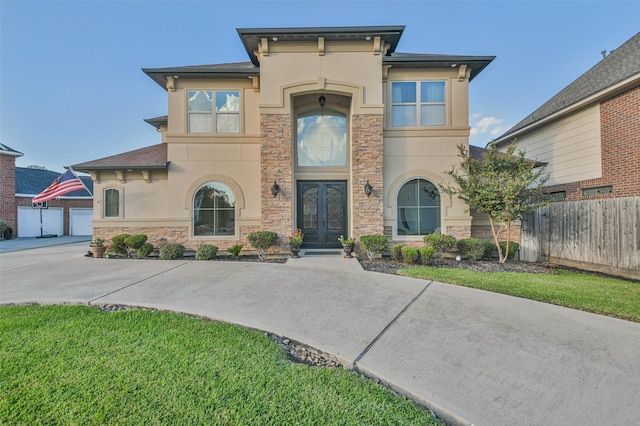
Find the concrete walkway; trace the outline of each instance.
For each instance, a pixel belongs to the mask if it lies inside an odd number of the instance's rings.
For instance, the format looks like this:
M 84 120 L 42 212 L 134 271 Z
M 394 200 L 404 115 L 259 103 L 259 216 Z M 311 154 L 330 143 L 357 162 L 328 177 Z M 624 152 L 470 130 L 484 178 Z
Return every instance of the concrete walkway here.
M 190 313 L 278 334 L 332 354 L 363 373 L 379 379 L 435 411 L 450 423 L 486 425 L 636 425 L 640 415 L 640 324 L 605 317 L 517 298 L 439 283 L 363 271 L 357 261 L 329 255 L 291 259 L 285 264 L 224 262 L 115 260 L 85 258 L 87 242 L 0 253 L 0 303 L 39 303 L 124 304 Z

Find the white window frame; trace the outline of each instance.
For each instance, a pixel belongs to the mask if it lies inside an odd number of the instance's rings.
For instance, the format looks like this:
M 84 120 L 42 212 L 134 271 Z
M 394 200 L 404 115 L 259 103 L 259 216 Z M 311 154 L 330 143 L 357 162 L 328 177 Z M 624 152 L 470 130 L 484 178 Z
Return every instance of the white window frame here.
M 242 90 L 238 89 L 187 89 L 186 94 L 187 132 L 191 134 L 237 134 L 242 132 L 242 118 L 241 114 L 242 108 Z M 211 111 L 189 111 L 189 101 L 191 94 L 196 92 L 204 92 L 211 93 Z M 237 93 L 239 101 L 238 111 L 217 111 L 216 102 L 217 94 L 225 92 Z M 238 120 L 238 130 L 231 132 L 220 132 L 217 130 L 218 122 L 218 117 L 224 115 L 236 115 Z M 196 115 L 205 115 L 211 117 L 211 131 L 193 131 L 191 128 L 191 114 Z
M 446 80 L 438 79 L 432 80 L 411 80 L 407 81 L 403 80 L 395 80 L 391 82 L 390 89 L 389 98 L 391 106 L 389 113 L 389 117 L 390 127 L 397 129 L 408 128 L 429 127 L 442 127 L 447 125 L 447 84 Z M 416 97 L 414 102 L 393 102 L 393 87 L 394 83 L 414 83 L 416 86 Z M 414 106 L 416 111 L 415 121 L 416 125 L 394 125 L 393 120 L 393 111 L 395 106 Z M 422 88 L 422 83 L 442 83 L 443 85 L 444 100 L 441 102 L 421 102 Z M 426 106 L 442 106 L 444 111 L 444 119 L 442 124 L 422 124 L 422 108 Z

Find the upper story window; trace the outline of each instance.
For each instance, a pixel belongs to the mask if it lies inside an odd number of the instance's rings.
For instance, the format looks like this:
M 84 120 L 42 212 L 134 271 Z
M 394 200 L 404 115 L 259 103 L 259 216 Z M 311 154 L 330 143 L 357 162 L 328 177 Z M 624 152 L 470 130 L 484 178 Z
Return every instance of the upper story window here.
M 392 82 L 391 89 L 391 127 L 444 126 L 446 122 L 445 109 L 445 81 L 430 81 L 408 82 Z
M 188 124 L 190 133 L 240 133 L 240 91 L 222 91 L 190 90 L 188 93 Z
M 120 190 L 113 188 L 109 188 L 104 190 L 104 218 L 120 218 Z
M 346 116 L 332 111 L 297 118 L 297 166 L 302 167 L 347 167 L 347 121 Z

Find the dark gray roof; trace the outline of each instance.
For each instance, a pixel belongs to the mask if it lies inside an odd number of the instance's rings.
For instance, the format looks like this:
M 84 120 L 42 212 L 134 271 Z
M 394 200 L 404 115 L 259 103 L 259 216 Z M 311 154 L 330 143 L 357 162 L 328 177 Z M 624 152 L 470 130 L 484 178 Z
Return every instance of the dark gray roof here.
M 402 26 L 361 26 L 339 27 L 317 27 L 285 28 L 238 28 L 237 31 L 242 41 L 247 53 L 254 65 L 259 66 L 258 60 L 253 53 L 256 50 L 261 38 L 266 37 L 272 40 L 275 38 L 279 41 L 314 41 L 321 36 L 326 40 L 351 41 L 373 39 L 378 36 L 382 38 L 385 42 L 390 44 L 389 52 L 394 52 L 405 28 L 406 27 Z
M 1 143 L 0 144 L 0 154 L 10 155 L 12 156 L 19 157 L 24 155 L 24 154 L 16 150 L 15 150 L 8 146 Z
M 166 79 L 168 76 L 205 78 L 246 78 L 246 77 L 260 74 L 259 68 L 250 62 L 239 62 L 235 63 L 212 64 L 206 65 L 183 66 L 159 68 L 144 68 L 141 70 L 162 87 L 166 89 Z
M 495 59 L 495 56 L 476 56 L 456 55 L 434 54 L 398 53 L 393 53 L 383 58 L 383 62 L 393 66 L 393 68 L 450 68 L 462 65 L 467 65 L 471 71 L 470 81 Z
M 634 76 L 640 74 L 640 31 L 617 49 L 613 51 L 593 67 L 537 109 L 498 138 L 495 142 L 503 142 L 504 138 L 517 131 L 535 123 L 595 94 L 600 92 Z
M 16 167 L 16 184 L 15 193 L 25 195 L 34 196 L 41 192 L 53 183 L 54 180 L 64 173 L 54 171 L 19 167 Z M 85 190 L 79 190 L 64 195 L 61 197 L 88 197 L 93 195 Z M 89 190 L 93 193 L 93 182 L 91 178 L 87 176 L 78 176 Z
M 164 116 L 154 117 L 155 118 L 144 119 L 144 121 L 153 126 L 159 129 L 164 125 L 165 127 L 168 123 L 168 117 L 169 116 L 165 115 Z
M 111 156 L 78 164 L 72 166 L 74 170 L 88 172 L 98 170 L 167 170 L 169 165 L 169 161 L 167 161 L 167 144 L 162 143 L 160 144 L 151 146 Z

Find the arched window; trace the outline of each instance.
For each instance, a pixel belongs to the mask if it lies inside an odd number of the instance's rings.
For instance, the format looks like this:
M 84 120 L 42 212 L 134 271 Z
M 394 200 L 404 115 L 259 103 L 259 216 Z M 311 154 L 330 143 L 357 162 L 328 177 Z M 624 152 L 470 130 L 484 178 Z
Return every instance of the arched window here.
M 236 201 L 233 193 L 228 186 L 220 182 L 209 182 L 200 186 L 196 192 L 194 197 L 193 210 L 193 230 L 194 236 L 231 236 L 235 235 L 235 211 Z
M 326 111 L 320 114 L 301 116 L 297 119 L 297 167 L 347 167 L 347 120 L 345 115 L 335 111 Z
M 120 218 L 120 203 L 121 199 L 120 194 L 120 190 L 115 188 L 108 188 L 104 190 L 104 204 L 103 202 L 104 210 L 103 214 L 105 218 Z
M 418 178 L 405 183 L 399 191 L 397 201 L 397 235 L 424 235 L 437 232 L 440 227 L 440 194 L 436 186 L 427 180 Z

